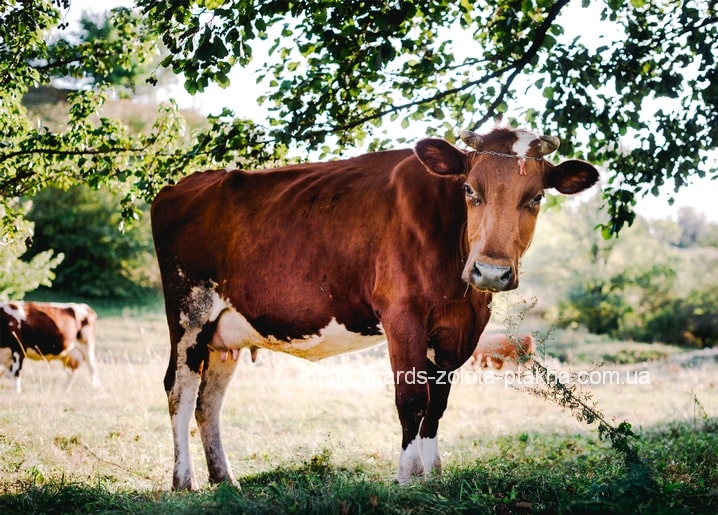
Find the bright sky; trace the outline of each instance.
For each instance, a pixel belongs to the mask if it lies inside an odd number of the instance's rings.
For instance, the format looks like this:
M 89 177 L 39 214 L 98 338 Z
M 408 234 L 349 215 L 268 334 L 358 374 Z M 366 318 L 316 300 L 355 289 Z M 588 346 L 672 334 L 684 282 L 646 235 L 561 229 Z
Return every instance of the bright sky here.
M 224 89 L 211 85 L 204 93 L 192 96 L 186 93 L 180 84 L 159 94 L 160 98 L 174 97 L 180 106 L 197 109 L 205 113 L 219 113 L 222 107 L 228 107 L 234 111 L 237 116 L 252 119 L 260 123 L 266 116 L 266 110 L 253 100 L 263 92 L 256 83 L 251 70 L 235 68 L 231 74 L 231 87 Z M 673 215 L 679 207 L 688 206 L 702 212 L 712 221 L 718 222 L 718 180 L 696 179 L 676 193 L 672 193 L 672 187 L 665 187 L 659 197 L 649 196 L 639 201 L 637 208 L 638 213 L 649 218 L 662 218 Z M 571 30 L 585 38 L 590 36 L 597 41 L 606 36 L 605 26 L 598 23 L 587 23 L 588 18 L 598 19 L 598 10 L 593 3 L 592 9 L 583 9 L 575 2 L 569 5 L 559 21 L 564 27 L 568 36 L 571 36 Z M 72 0 L 67 16 L 68 21 L 72 22 L 78 19 L 84 11 L 103 11 L 116 6 L 131 6 L 135 3 L 130 0 L 107 0 L 100 2 L 93 0 Z M 669 204 L 668 199 L 672 194 L 675 200 L 673 205 Z M 259 52 L 259 46 L 255 49 L 255 57 Z

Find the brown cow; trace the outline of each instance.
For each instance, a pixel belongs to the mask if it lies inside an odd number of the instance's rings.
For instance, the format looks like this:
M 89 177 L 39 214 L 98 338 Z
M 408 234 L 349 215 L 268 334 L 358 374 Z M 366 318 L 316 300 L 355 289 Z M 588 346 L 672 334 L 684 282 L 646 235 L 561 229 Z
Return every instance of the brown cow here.
M 387 340 L 394 377 L 397 409 L 402 429 L 402 446 L 398 469 L 398 481 L 441 470 L 437 439 L 438 423 L 446 407 L 450 386 L 442 373 L 456 369 L 469 359 L 489 318 L 492 292 L 514 289 L 518 284 L 518 263 L 531 241 L 545 188 L 569 194 L 580 192 L 597 182 L 598 172 L 590 163 L 570 159 L 554 166 L 542 157 L 558 147 L 558 139 L 522 130 L 499 128 L 483 136 L 466 131 L 461 138 L 474 149 L 468 152 L 440 139 L 423 139 L 412 149 L 372 153 L 351 159 L 290 166 L 257 172 L 216 170 L 191 175 L 162 190 L 152 204 L 152 228 L 162 278 L 172 350 L 165 378 L 174 442 L 174 489 L 197 488 L 189 447 L 190 423 L 194 413 L 204 447 L 210 482 L 235 481 L 220 437 L 220 415 L 225 391 L 235 368 L 239 348 L 258 347 L 316 360 Z
M 95 358 L 95 331 L 97 316 L 94 310 L 86 304 L 30 302 L 0 302 L 0 347 L 9 349 L 11 362 L 9 369 L 6 373 L 14 378 L 16 392 L 21 392 L 21 380 L 20 375 L 24 359 L 28 358 L 36 360 L 60 360 L 69 371 L 66 387 L 69 388 L 74 378 L 74 372 L 83 362 L 87 362 L 93 385 L 98 386 Z
M 535 341 L 532 335 L 528 334 L 522 335 L 518 339 L 509 337 L 502 334 L 491 334 L 483 333 L 472 355 L 471 367 L 485 369 L 490 367 L 498 370 L 502 369 L 506 361 L 510 362 L 515 364 L 517 369 L 521 368 L 524 361 L 529 356 L 535 353 L 536 348 Z

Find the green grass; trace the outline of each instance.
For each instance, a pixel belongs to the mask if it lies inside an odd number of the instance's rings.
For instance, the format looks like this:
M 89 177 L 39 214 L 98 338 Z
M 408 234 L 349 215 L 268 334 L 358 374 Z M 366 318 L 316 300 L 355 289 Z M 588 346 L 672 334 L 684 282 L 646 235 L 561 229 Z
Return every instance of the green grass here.
M 226 485 L 208 488 L 198 493 L 174 493 L 163 491 L 139 491 L 117 488 L 109 481 L 79 482 L 59 478 L 43 479 L 35 477 L 6 487 L 0 498 L 0 511 L 7 513 L 315 513 L 567 513 L 712 513 L 718 510 L 718 461 L 715 450 L 718 419 L 702 421 L 699 428 L 689 424 L 676 424 L 646 432 L 641 441 L 641 455 L 650 469 L 629 468 L 601 442 L 587 435 L 524 434 L 495 440 L 491 450 L 472 463 L 449 467 L 441 477 L 400 486 L 364 467 L 349 469 L 336 465 L 328 449 L 298 465 L 278 468 L 259 474 L 243 477 L 241 491 Z
M 385 347 L 314 363 L 261 351 L 258 362 L 252 365 L 244 354 L 228 394 L 223 415 L 223 434 L 231 463 L 242 485 L 239 491 L 226 486 L 209 487 L 198 434 L 192 435 L 192 453 L 202 490 L 192 494 L 170 492 L 172 441 L 162 380 L 169 350 L 163 314 L 156 303 L 133 308 L 99 306 L 98 355 L 102 390 L 92 390 L 87 372 L 82 367 L 69 394 L 61 390 L 65 379 L 59 363 L 30 362 L 24 370 L 23 394 L 16 396 L 7 385 L 0 390 L 0 513 L 288 513 L 561 513 L 614 512 L 712 513 L 718 511 L 718 366 L 651 370 L 650 384 L 593 384 L 585 387 L 609 420 L 629 420 L 641 438 L 635 444 L 643 465 L 627 467 L 608 442 L 597 439 L 595 428 L 578 422 L 559 407 L 502 383 L 480 384 L 467 380 L 455 386 L 439 433 L 445 472 L 441 477 L 401 486 L 392 483 L 399 452 L 399 426 L 394 408 L 392 387 L 384 382 L 389 371 Z M 617 342 L 600 341 L 601 352 Z M 572 337 L 587 344 L 581 334 Z

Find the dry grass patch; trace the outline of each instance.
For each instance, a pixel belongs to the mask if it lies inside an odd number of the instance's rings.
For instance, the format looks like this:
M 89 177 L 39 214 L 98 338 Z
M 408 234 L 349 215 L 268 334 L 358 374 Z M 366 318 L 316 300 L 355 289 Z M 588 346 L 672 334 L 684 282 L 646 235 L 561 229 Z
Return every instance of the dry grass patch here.
M 158 311 L 129 310 L 99 319 L 98 354 L 101 389 L 93 390 L 83 366 L 70 392 L 63 391 L 64 373 L 58 363 L 29 363 L 24 371 L 22 395 L 15 395 L 8 386 L 0 391 L 0 469 L 5 487 L 33 478 L 40 480 L 62 477 L 83 482 L 108 481 L 114 488 L 152 491 L 169 489 L 172 466 L 172 441 L 163 382 L 169 346 L 163 315 Z M 329 450 L 333 467 L 362 471 L 391 482 L 398 461 L 400 436 L 386 347 L 380 347 L 311 364 L 290 356 L 260 351 L 258 363 L 251 364 L 247 353 L 243 354 L 225 403 L 222 428 L 229 457 L 239 479 L 304 464 Z M 580 423 L 560 408 L 496 379 L 493 384 L 478 384 L 476 376 L 467 375 L 454 385 L 440 431 L 440 444 L 446 467 L 463 467 L 491 457 L 497 439 L 532 434 L 561 435 L 594 434 L 592 428 Z M 586 384 L 602 412 L 610 419 L 630 421 L 636 430 L 664 424 L 695 421 L 697 401 L 704 416 L 718 417 L 717 365 L 710 364 L 694 369 L 679 367 L 649 370 L 649 384 Z M 207 476 L 198 434 L 192 438 L 192 454 L 200 478 Z M 571 370 L 594 370 L 585 364 Z

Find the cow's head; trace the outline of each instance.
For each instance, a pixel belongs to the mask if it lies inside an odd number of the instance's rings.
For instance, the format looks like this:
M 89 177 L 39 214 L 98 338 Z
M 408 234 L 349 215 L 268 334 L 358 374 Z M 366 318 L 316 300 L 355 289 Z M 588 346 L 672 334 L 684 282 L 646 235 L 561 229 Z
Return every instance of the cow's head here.
M 552 136 L 540 136 L 525 130 L 500 128 L 482 136 L 469 131 L 463 131 L 461 137 L 474 151 L 466 152 L 441 139 L 425 139 L 418 142 L 415 148 L 416 155 L 429 171 L 441 175 L 459 175 L 464 177 L 464 190 L 467 214 L 468 257 L 462 274 L 464 280 L 477 289 L 496 292 L 514 289 L 518 286 L 518 264 L 531 242 L 545 189 L 552 188 L 564 194 L 574 194 L 584 190 L 598 182 L 598 171 L 591 164 L 577 160 L 567 160 L 555 166 L 542 158 L 557 149 L 560 141 Z

